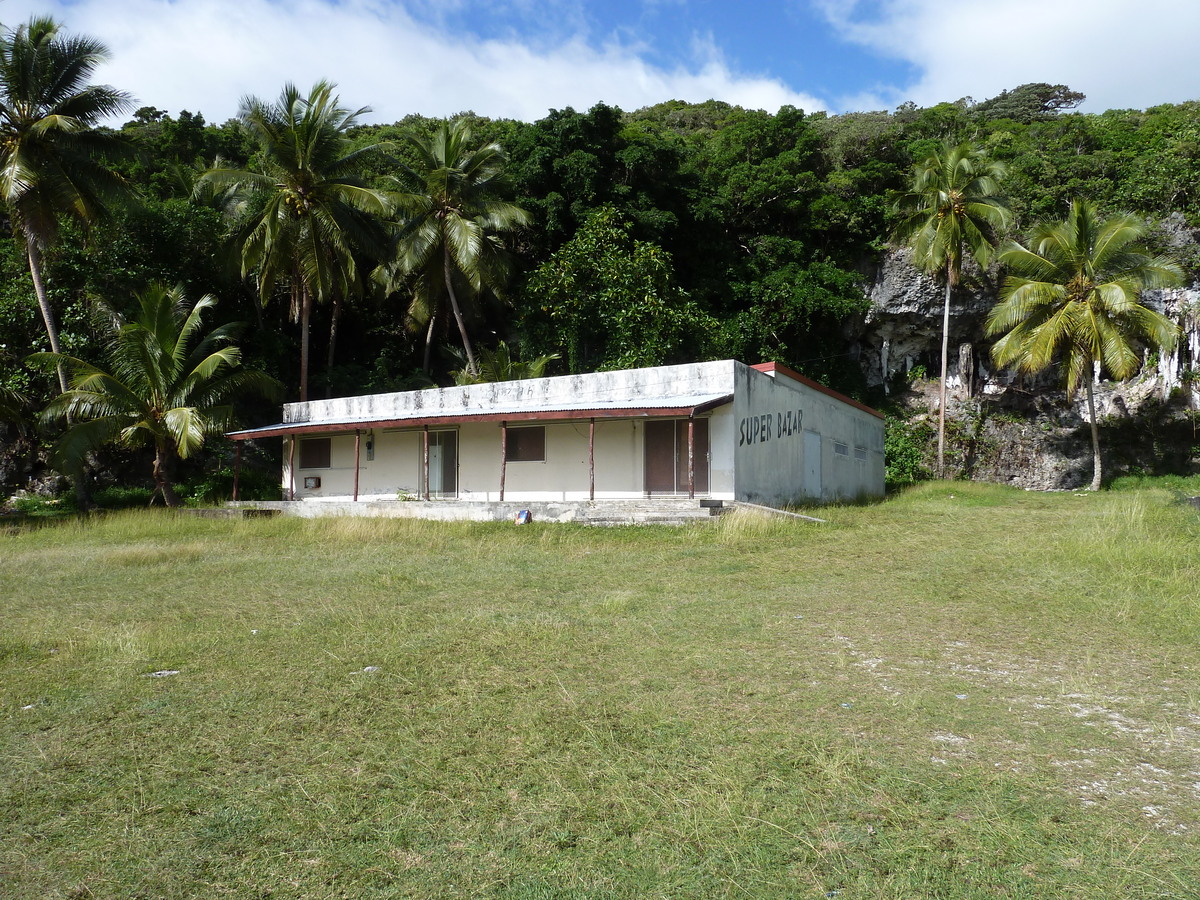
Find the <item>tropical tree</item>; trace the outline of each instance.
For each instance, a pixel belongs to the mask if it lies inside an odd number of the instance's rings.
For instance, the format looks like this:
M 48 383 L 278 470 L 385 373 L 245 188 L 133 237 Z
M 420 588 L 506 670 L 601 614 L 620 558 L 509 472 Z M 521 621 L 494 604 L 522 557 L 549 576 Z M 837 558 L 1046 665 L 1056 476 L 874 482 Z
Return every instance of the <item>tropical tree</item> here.
M 347 133 L 370 108 L 351 111 L 341 106 L 332 83 L 320 80 L 305 97 L 289 82 L 273 104 L 254 97 L 243 98 L 239 117 L 258 142 L 257 166 L 253 171 L 216 167 L 205 173 L 197 183 L 197 195 L 232 189 L 239 221 L 234 240 L 240 252 L 243 277 L 256 274 L 260 299 L 265 304 L 280 283 L 289 286 L 292 318 L 301 325 L 300 400 L 307 400 L 311 313 L 315 302 L 333 302 L 337 311 L 342 301 L 362 291 L 364 267 L 359 264 L 360 253 L 380 261 L 388 252 L 388 233 L 383 222 L 391 208 L 385 195 L 366 184 L 365 165 L 382 150 L 378 144 L 354 149 Z M 331 345 L 336 339 L 336 315 L 331 318 Z
M 43 253 L 57 242 L 60 216 L 67 215 L 87 220 L 102 214 L 104 202 L 124 186 L 105 163 L 124 149 L 124 141 L 114 135 L 94 130 L 96 124 L 131 107 L 130 96 L 111 87 L 87 84 L 96 67 L 109 57 L 105 46 L 92 38 L 67 36 L 52 18 L 34 17 L 27 23 L 0 34 L 0 199 L 7 206 L 15 234 L 25 250 L 36 296 L 52 352 L 61 352 L 57 319 L 48 297 L 43 271 Z M 67 389 L 66 372 L 58 371 L 61 390 Z
M 964 252 L 969 251 L 981 267 L 986 267 L 993 249 L 989 233 L 1005 227 L 1009 220 L 1008 208 L 997 194 L 1006 168 L 970 143 L 962 143 L 930 155 L 914 167 L 908 192 L 898 199 L 895 208 L 905 216 L 896 228 L 896 236 L 910 242 L 915 264 L 931 274 L 939 274 L 946 280 L 942 330 L 937 463 L 937 477 L 944 477 L 945 412 L 950 309 L 952 293 L 961 280 Z
M 1130 214 L 1101 219 L 1092 204 L 1076 200 L 1064 222 L 1035 226 L 1026 246 L 1009 241 L 997 257 L 1011 273 L 1004 281 L 1000 301 L 989 315 L 986 326 L 988 335 L 1003 335 L 991 350 L 995 362 L 1028 374 L 1042 371 L 1058 361 L 1064 371 L 1068 398 L 1074 395 L 1081 381 L 1085 386 L 1094 457 L 1092 490 L 1098 490 L 1102 482 L 1102 466 L 1093 392 L 1096 363 L 1120 380 L 1135 374 L 1141 362 L 1136 346 L 1142 342 L 1165 352 L 1174 346 L 1180 331 L 1169 319 L 1139 302 L 1142 291 L 1180 285 L 1184 275 L 1177 262 L 1149 254 L 1140 243 L 1146 236 L 1146 224 Z
M 526 315 L 521 325 L 534 347 L 562 353 L 571 373 L 662 365 L 669 362 L 709 357 L 709 345 L 720 326 L 677 286 L 672 257 L 656 245 L 633 238 L 630 225 L 612 206 L 595 211 L 574 236 L 531 274 L 524 288 Z
M 496 142 L 474 148 L 469 125 L 461 120 L 443 122 L 429 139 L 410 132 L 404 140 L 416 163 L 404 166 L 395 181 L 400 189 L 393 198 L 400 212 L 407 217 L 396 266 L 399 274 L 417 275 L 409 312 L 411 320 L 428 324 L 425 367 L 429 367 L 428 351 L 443 298 L 448 299 L 463 344 L 469 374 L 478 374 L 478 365 L 459 294 L 462 289 L 469 296 L 477 296 L 485 287 L 499 292 L 507 273 L 507 259 L 500 236 L 530 221 L 527 212 L 502 198 L 508 189 L 504 171 L 507 156 Z
M 499 341 L 495 351 L 483 347 L 479 353 L 479 372 L 472 374 L 464 367 L 452 373 L 457 385 L 466 385 L 541 378 L 550 363 L 561 358 L 559 354 L 546 354 L 527 361 L 519 360 L 505 341 Z
M 207 294 L 189 308 L 182 286 L 171 289 L 154 284 L 139 295 L 136 317 L 128 321 L 106 305 L 99 307 L 98 316 L 107 327 L 109 372 L 81 359 L 55 353 L 39 353 L 28 358 L 32 364 L 67 367 L 72 373 L 70 388 L 43 410 L 44 422 L 73 422 L 60 439 L 56 448 L 63 461 L 79 460 L 88 451 L 110 442 L 130 447 L 154 446 L 153 477 L 166 505 L 180 505 L 173 483 L 177 459 L 190 457 L 201 448 L 209 435 L 221 433 L 233 420 L 232 399 L 248 392 L 274 399 L 279 393 L 278 382 L 261 372 L 240 368 L 240 350 L 231 344 L 241 329 L 240 323 L 226 324 L 204 334 L 203 313 L 218 301 Z

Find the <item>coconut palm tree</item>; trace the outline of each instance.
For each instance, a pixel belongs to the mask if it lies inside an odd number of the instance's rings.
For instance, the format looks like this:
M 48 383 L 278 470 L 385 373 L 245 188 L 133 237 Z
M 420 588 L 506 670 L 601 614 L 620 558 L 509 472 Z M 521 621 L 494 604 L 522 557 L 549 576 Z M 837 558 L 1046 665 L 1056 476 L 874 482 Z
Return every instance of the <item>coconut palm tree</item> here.
M 92 130 L 96 124 L 131 107 L 130 95 L 110 87 L 87 83 L 97 66 L 109 57 L 105 46 L 92 38 L 67 36 L 52 18 L 34 17 L 27 23 L 0 34 L 0 198 L 9 211 L 14 231 L 25 250 L 37 300 L 53 353 L 61 352 L 56 316 L 48 298 L 43 271 L 43 253 L 57 241 L 60 216 L 69 215 L 86 220 L 102 214 L 104 202 L 124 186 L 104 162 L 125 148 L 119 136 Z M 58 371 L 61 390 L 66 390 L 66 373 Z
M 504 173 L 506 155 L 497 143 L 474 148 L 466 121 L 444 122 L 429 139 L 411 133 L 404 139 L 416 160 L 415 166 L 404 165 L 396 181 L 400 191 L 393 198 L 398 208 L 407 218 L 397 262 L 399 274 L 418 275 L 409 317 L 428 324 L 426 365 L 428 369 L 428 351 L 442 298 L 447 298 L 460 334 L 470 374 L 478 374 L 478 364 L 468 330 L 459 293 L 463 289 L 476 296 L 484 287 L 499 290 L 506 273 L 506 258 L 500 236 L 531 220 L 521 207 L 500 199 L 507 189 Z
M 363 280 L 358 255 L 382 259 L 388 252 L 388 234 L 383 222 L 391 209 L 384 194 L 367 186 L 363 166 L 380 151 L 379 144 L 353 149 L 347 133 L 370 108 L 351 111 L 341 106 L 332 83 L 321 81 L 304 97 L 293 84 L 286 84 L 276 102 L 267 103 L 254 97 L 243 98 L 239 117 L 259 143 L 258 168 L 254 171 L 216 167 L 205 173 L 197 183 L 198 194 L 232 189 L 240 219 L 234 239 L 240 252 L 243 277 L 255 272 L 261 301 L 265 304 L 279 283 L 289 286 L 293 321 L 299 321 L 301 333 L 300 400 L 308 400 L 309 338 L 313 303 L 342 301 L 361 292 Z
M 479 351 L 479 372 L 471 373 L 464 367 L 451 373 L 457 385 L 466 385 L 542 378 L 550 363 L 561 358 L 559 354 L 551 354 L 539 356 L 531 360 L 524 361 L 517 359 L 513 351 L 505 341 L 499 341 L 494 351 L 484 348 Z M 464 355 L 455 353 L 462 360 Z
M 198 452 L 209 435 L 221 433 L 232 420 L 232 398 L 251 392 L 273 399 L 279 392 L 278 382 L 263 373 L 240 368 L 240 350 L 230 344 L 241 329 L 240 323 L 226 324 L 203 334 L 203 312 L 218 302 L 207 294 L 189 308 L 183 289 L 153 285 L 138 296 L 137 318 L 127 321 L 110 308 L 101 306 L 98 317 L 107 325 L 109 372 L 80 359 L 56 353 L 33 354 L 28 361 L 45 366 L 63 365 L 72 372 L 70 387 L 42 412 L 45 422 L 72 421 L 58 443 L 58 454 L 65 460 L 77 460 L 86 452 L 109 442 L 133 447 L 151 444 L 154 448 L 153 476 L 166 505 L 180 505 L 173 483 L 176 461 Z
M 962 143 L 932 154 L 914 167 L 908 192 L 899 198 L 895 208 L 905 216 L 895 230 L 896 236 L 909 242 L 913 250 L 913 262 L 928 273 L 941 275 L 946 280 L 942 330 L 937 463 L 937 477 L 944 477 L 945 412 L 950 309 L 953 289 L 960 283 L 965 250 L 969 252 L 982 268 L 987 266 L 993 246 L 989 234 L 1006 226 L 1010 217 L 1007 207 L 998 195 L 1005 168 L 970 143 Z
M 1058 361 L 1064 371 L 1068 396 L 1074 396 L 1081 381 L 1085 386 L 1094 457 L 1092 490 L 1099 490 L 1102 480 L 1102 467 L 1093 393 L 1093 380 L 1097 362 L 1118 380 L 1134 375 L 1141 361 L 1135 346 L 1142 342 L 1165 352 L 1174 346 L 1180 331 L 1168 318 L 1140 303 L 1141 292 L 1178 285 L 1184 280 L 1182 270 L 1173 260 L 1149 255 L 1139 243 L 1146 237 L 1146 224 L 1130 214 L 1101 219 L 1092 203 L 1075 201 L 1063 223 L 1038 225 L 1031 233 L 1027 247 L 1009 241 L 997 257 L 1010 272 L 1003 285 L 1000 302 L 992 310 L 985 325 L 988 335 L 1003 335 L 993 347 L 992 356 L 997 363 L 1025 373 L 1038 373 Z
M 30 402 L 24 394 L 0 384 L 0 422 L 12 425 L 18 434 L 23 434 L 27 429 L 29 420 Z

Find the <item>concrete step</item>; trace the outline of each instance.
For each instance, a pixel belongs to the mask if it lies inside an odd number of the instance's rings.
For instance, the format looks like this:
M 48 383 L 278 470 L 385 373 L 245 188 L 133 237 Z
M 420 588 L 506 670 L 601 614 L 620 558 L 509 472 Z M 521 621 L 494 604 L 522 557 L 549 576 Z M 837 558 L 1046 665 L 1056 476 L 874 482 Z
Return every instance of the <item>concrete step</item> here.
M 710 520 L 729 510 L 722 501 L 707 500 L 645 499 L 641 500 L 599 502 L 588 508 L 585 519 L 588 524 L 597 525 L 660 524 L 681 525 L 693 522 Z

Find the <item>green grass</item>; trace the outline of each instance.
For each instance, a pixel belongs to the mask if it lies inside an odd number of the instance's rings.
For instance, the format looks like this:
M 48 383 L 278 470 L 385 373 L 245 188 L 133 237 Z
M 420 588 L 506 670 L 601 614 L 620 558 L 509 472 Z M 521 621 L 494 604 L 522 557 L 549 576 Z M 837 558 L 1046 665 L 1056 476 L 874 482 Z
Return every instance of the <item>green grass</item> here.
M 558 525 L 461 525 L 357 519 L 213 521 L 142 510 L 0 538 L 0 897 L 637 898 L 1000 898 L 1191 897 L 1200 895 L 1200 604 L 1200 514 L 1157 487 L 1096 495 L 1023 493 L 992 486 L 939 483 L 912 489 L 882 505 L 822 510 L 827 526 L 738 515 L 715 527 L 591 529 Z

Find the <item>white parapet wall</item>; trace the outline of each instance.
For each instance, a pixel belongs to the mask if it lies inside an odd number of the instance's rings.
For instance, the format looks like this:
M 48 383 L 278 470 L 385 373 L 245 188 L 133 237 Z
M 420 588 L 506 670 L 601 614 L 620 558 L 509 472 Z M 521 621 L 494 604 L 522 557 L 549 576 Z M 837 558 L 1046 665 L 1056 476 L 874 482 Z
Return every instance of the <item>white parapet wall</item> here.
M 731 360 L 594 373 L 350 397 L 285 404 L 282 417 L 285 424 L 337 422 L 346 424 L 408 418 L 472 416 L 484 412 L 490 415 L 509 413 L 516 418 L 530 410 L 598 410 L 630 407 L 679 406 L 733 391 L 735 368 L 740 364 Z

